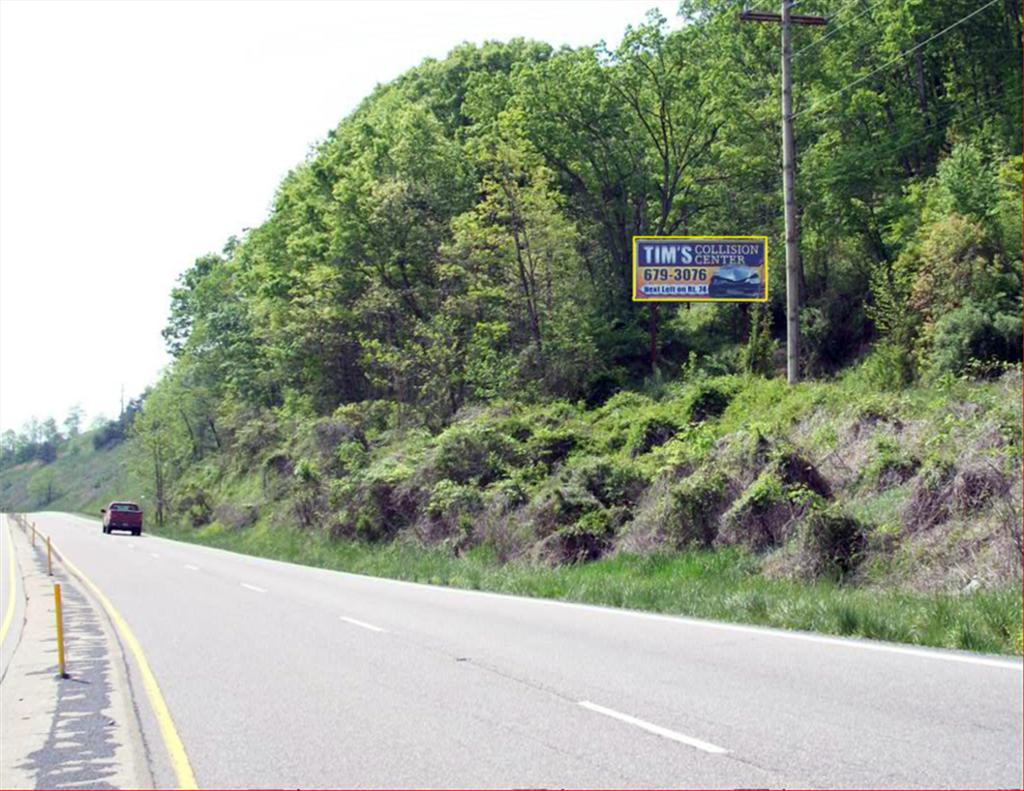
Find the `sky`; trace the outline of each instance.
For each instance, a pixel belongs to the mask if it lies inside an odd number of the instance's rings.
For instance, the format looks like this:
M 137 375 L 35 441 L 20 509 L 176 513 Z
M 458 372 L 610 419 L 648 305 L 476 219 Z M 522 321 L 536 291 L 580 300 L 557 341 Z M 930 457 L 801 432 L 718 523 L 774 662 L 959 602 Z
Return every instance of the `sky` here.
M 376 84 L 389 81 L 427 58 L 442 58 L 459 43 L 526 37 L 559 45 L 617 44 L 627 24 L 638 24 L 651 7 L 674 21 L 676 0 L 504 0 L 335 2 L 156 1 L 120 2 L 0 0 L 0 429 L 19 429 L 30 417 L 62 419 L 74 403 L 85 408 L 87 424 L 99 415 L 117 416 L 122 388 L 129 398 L 155 382 L 168 360 L 161 336 L 175 279 L 200 255 L 221 249 L 228 237 L 265 220 L 277 184 Z

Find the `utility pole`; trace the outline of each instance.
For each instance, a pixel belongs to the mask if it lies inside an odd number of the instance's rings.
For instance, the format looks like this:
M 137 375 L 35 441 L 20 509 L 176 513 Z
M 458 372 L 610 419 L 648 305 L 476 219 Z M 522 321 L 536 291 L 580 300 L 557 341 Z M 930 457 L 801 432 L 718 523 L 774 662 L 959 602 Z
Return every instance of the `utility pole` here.
M 790 385 L 800 381 L 800 328 L 799 324 L 800 290 L 802 279 L 802 266 L 800 258 L 795 191 L 795 150 L 793 130 L 791 55 L 791 25 L 823 26 L 827 24 L 826 17 L 793 15 L 789 12 L 795 3 L 791 0 L 781 0 L 781 14 L 753 11 L 743 11 L 740 15 L 741 21 L 779 23 L 781 28 L 782 57 L 781 62 L 782 88 L 782 136 L 783 182 L 786 252 L 786 276 L 787 360 L 787 380 Z

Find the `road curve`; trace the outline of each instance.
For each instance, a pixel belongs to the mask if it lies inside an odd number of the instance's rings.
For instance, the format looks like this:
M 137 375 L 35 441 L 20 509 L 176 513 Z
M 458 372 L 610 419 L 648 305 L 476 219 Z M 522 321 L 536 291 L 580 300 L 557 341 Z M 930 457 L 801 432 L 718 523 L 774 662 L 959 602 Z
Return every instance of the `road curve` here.
M 102 534 L 97 521 L 62 514 L 38 514 L 36 525 L 108 597 L 138 638 L 162 691 L 200 787 L 986 787 L 1022 787 L 1022 674 L 1020 660 L 903 647 L 412 584 L 302 567 L 157 538 Z M 160 761 L 160 733 L 140 698 L 146 740 L 153 752 L 158 785 L 174 785 L 174 777 Z

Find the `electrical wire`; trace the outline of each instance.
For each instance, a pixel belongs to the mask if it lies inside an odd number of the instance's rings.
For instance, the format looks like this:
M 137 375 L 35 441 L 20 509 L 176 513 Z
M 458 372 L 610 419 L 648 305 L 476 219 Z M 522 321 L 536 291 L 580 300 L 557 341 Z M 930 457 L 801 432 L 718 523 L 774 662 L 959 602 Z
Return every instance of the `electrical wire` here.
M 794 114 L 793 118 L 819 111 L 818 108 L 826 104 L 831 100 L 899 61 L 958 26 L 979 13 L 996 4 L 1000 0 L 991 0 L 924 41 L 901 53 L 881 66 L 851 82 L 842 88 L 830 94 L 807 109 Z
M 938 118 L 934 118 L 922 128 L 914 132 L 914 139 L 897 145 L 880 148 L 875 147 L 871 148 L 872 158 L 876 159 L 897 154 L 948 131 L 951 121 L 956 117 L 960 108 L 952 106 Z M 1002 102 L 1007 102 L 1009 98 L 1004 95 L 996 95 L 974 105 L 974 109 L 980 110 L 995 107 Z M 1007 80 L 998 87 L 1002 90 L 1020 80 L 1016 77 Z M 826 180 L 828 184 L 840 181 L 848 175 L 844 173 Z M 870 135 L 874 139 L 878 139 L 879 135 Z
M 810 44 L 802 48 L 793 54 L 792 58 L 796 61 L 802 54 L 826 41 L 845 27 L 852 22 L 860 18 L 880 5 L 887 0 L 877 0 L 873 4 L 863 11 L 855 16 L 840 24 L 824 35 L 816 39 Z

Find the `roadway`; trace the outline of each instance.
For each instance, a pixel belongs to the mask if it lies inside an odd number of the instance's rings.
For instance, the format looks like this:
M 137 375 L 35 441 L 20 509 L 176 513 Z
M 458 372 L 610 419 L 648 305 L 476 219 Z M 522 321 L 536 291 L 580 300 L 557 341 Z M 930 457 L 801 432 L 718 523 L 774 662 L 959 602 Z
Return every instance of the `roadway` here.
M 1021 660 L 890 645 L 419 585 L 296 566 L 142 535 L 102 535 L 98 521 L 60 514 L 37 514 L 36 525 L 101 590 L 134 632 L 157 681 L 200 787 L 986 787 L 1022 787 L 1022 675 Z M 134 666 L 132 683 L 157 786 L 175 786 L 173 767 Z

